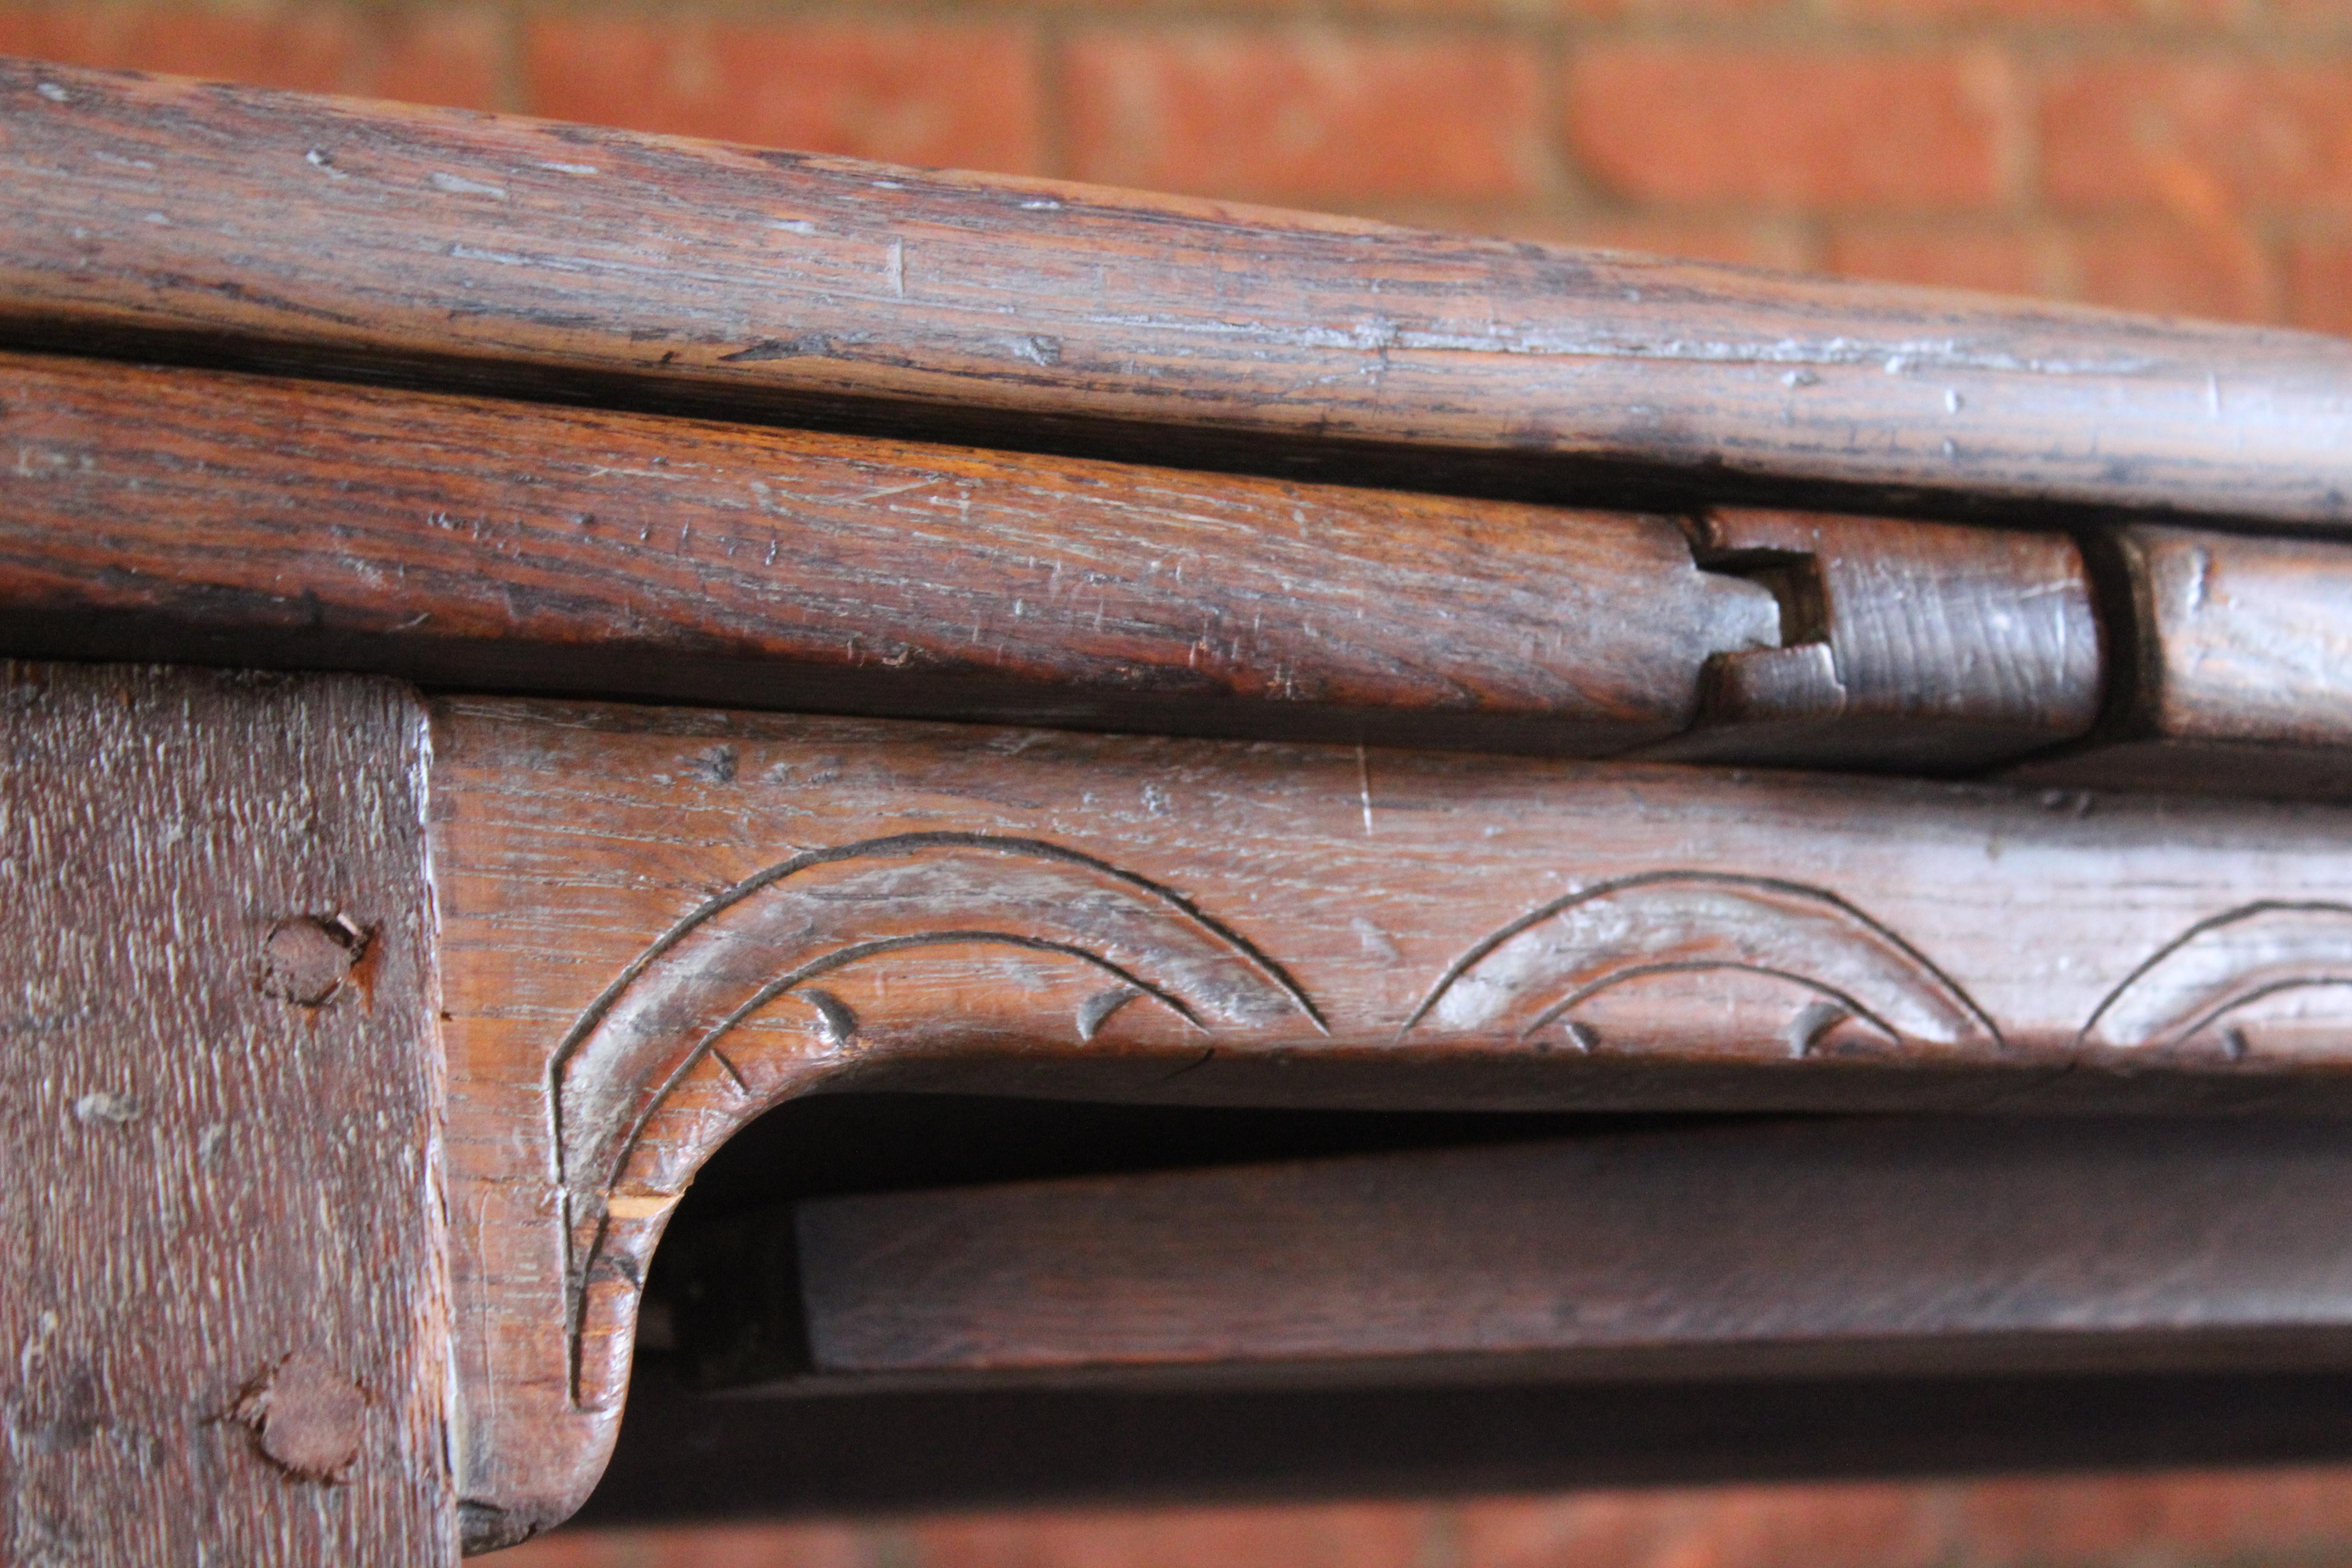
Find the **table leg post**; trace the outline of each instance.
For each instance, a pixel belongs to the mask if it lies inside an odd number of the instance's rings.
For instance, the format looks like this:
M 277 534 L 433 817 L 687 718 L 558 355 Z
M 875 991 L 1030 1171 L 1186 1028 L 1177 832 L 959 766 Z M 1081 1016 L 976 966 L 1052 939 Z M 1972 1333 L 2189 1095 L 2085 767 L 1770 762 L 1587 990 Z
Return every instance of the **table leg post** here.
M 446 1271 L 437 1193 L 441 1108 L 422 832 L 423 735 L 415 700 L 396 684 L 357 679 L 268 679 L 105 667 L 9 666 L 0 694 L 0 856 L 9 914 L 0 961 L 0 1407 L 8 1455 L 0 1473 L 0 1562 L 98 1568 L 279 1568 L 362 1562 L 373 1568 L 444 1568 L 458 1557 L 449 1437 Z

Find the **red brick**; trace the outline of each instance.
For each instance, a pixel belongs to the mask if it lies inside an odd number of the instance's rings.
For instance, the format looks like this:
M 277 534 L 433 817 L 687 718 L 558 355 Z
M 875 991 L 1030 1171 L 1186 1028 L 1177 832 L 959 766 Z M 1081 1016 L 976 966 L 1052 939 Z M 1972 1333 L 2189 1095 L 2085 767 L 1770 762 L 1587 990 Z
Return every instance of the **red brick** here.
M 2352 0 L 2268 0 L 2267 8 L 2270 16 L 2291 26 L 2342 28 L 2352 26 Z
M 2345 335 L 2352 335 L 2352 240 L 2303 240 L 2291 247 L 2287 257 L 2286 287 L 2288 318 L 2296 325 Z
M 1769 204 L 1826 210 L 1969 208 L 2000 199 L 2018 115 L 2013 73 L 2003 57 L 1980 47 L 1925 54 L 1632 41 L 1586 48 L 1572 60 L 1567 85 L 1567 129 L 1574 155 L 1601 185 L 1634 199 L 1676 203 Z
M 437 10 L 404 10 L 392 14 L 371 44 L 361 77 L 349 90 L 410 102 L 485 110 L 501 107 L 500 83 L 504 26 L 500 17 L 486 7 Z
M 1959 1520 L 1972 1562 L 1986 1563 L 2212 1563 L 2265 1561 L 2339 1562 L 2352 1538 L 2352 1489 L 2342 1468 L 2290 1471 L 1996 1481 L 1969 1486 L 1961 1496 Z
M 947 0 L 957 12 L 1051 12 L 1060 16 L 1122 25 L 1198 20 L 1203 11 L 1212 11 L 1222 20 L 1265 25 L 1336 21 L 1350 24 L 1369 20 L 1416 20 L 1446 23 L 1520 20 L 1549 5 L 1592 6 L 1613 14 L 1630 0 L 1217 0 L 1206 6 L 1198 0 Z M 1667 0 L 1676 5 L 1757 5 L 1760 0 Z M 1783 5 L 1796 0 L 1768 0 Z
M 187 5 L 48 5 L 0 6 L 0 52 L 106 68 L 126 68 L 306 90 L 383 97 L 485 109 L 497 102 L 498 20 L 487 12 L 446 9 L 371 15 L 339 6 L 223 10 Z
M 1889 23 L 1942 23 L 1983 21 L 2013 21 L 2061 26 L 2135 22 L 2143 15 L 2138 0 L 1828 0 L 1826 10 L 1841 22 Z
M 2265 1472 L 2010 1479 L 1971 1483 L 1825 1485 L 1691 1489 L 1473 1502 L 1450 1510 L 1405 1504 L 968 1516 L 894 1531 L 800 1525 L 558 1533 L 502 1556 L 512 1568 L 851 1568 L 892 1562 L 929 1568 L 2061 1568 L 2065 1565 L 2342 1561 L 2352 1543 L 2352 1472 L 2337 1468 Z
M 2050 281 L 2040 247 L 2030 234 L 2011 226 L 1856 225 L 1841 226 L 1830 236 L 1826 258 L 1827 270 L 1847 276 L 1888 281 L 2019 294 L 2047 292 Z
M 1817 264 L 1807 239 L 1784 226 L 1763 222 L 1716 221 L 1646 216 L 1587 220 L 1561 226 L 1556 233 L 1532 237 L 1556 237 L 1570 243 L 1659 256 L 1792 270 L 1808 270 Z
M 1554 0 L 1554 12 L 1566 16 L 1643 21 L 1722 20 L 1767 21 L 1804 15 L 1808 8 L 1805 0 Z
M 924 1568 L 1412 1568 L 1427 1560 L 1437 1515 L 1433 1509 L 1405 1503 L 1339 1506 L 1213 1509 L 1156 1511 L 1028 1514 L 970 1517 L 917 1525 L 910 1532 Z
M 2072 210 L 2162 209 L 2192 222 L 2220 223 L 2246 209 L 2352 209 L 2352 79 L 2341 65 L 2265 64 L 2235 58 L 2181 59 L 2140 57 L 2084 62 L 2058 72 L 2046 86 L 2041 114 L 2044 185 L 2053 201 Z
M 2239 321 L 2263 321 L 2274 315 L 2273 286 L 2268 259 L 2259 247 L 2231 231 L 2147 223 L 2105 226 L 2072 237 L 2064 246 L 2073 279 L 2064 291 L 2087 302 L 2132 310 Z
M 1338 29 L 1204 27 L 1088 31 L 1071 41 L 1066 57 L 1072 173 L 1085 180 L 1247 198 L 1307 202 L 1429 196 L 1470 201 L 1522 196 L 1537 188 L 1540 166 L 1539 74 L 1530 49 L 1519 44 L 1444 36 L 1366 37 Z
M 525 34 L 524 68 L 528 100 L 533 111 L 558 118 L 905 163 L 1035 173 L 1041 162 L 1039 86 L 1034 37 L 1025 25 L 873 21 L 724 23 L 689 17 L 637 19 L 549 15 L 532 18 Z
M 1720 1489 L 1591 1495 L 1554 1500 L 1481 1501 L 1462 1507 L 1457 1522 L 1458 1568 L 1927 1568 L 1954 1557 L 1937 1493 L 1927 1488 L 1876 1485 Z
M 360 31 L 353 16 L 339 8 L 294 11 L 211 11 L 182 5 L 161 8 L 102 5 L 16 6 L 0 12 L 0 51 L 85 66 L 141 70 L 317 91 L 337 91 L 352 78 L 362 52 Z
M 835 1525 L 794 1525 L 707 1526 L 623 1531 L 563 1530 L 499 1554 L 499 1568 L 864 1568 L 877 1555 L 871 1548 L 876 1533 Z

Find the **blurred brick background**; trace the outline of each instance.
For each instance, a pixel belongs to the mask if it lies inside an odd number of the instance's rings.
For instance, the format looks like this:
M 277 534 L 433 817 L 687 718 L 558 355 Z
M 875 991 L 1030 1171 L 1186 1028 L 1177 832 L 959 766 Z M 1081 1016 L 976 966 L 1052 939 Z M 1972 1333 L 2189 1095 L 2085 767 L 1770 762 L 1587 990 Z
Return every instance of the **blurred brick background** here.
M 0 0 L 0 50 L 571 118 L 911 162 L 1045 174 L 1279 203 L 1520 237 L 1587 242 L 2352 331 L 2352 0 Z
M 552 1536 L 494 1558 L 499 1568 L 2320 1568 L 2352 1563 L 2352 1470 L 2315 1469 L 2242 1474 L 1990 1481 L 1962 1484 L 1718 1488 L 1433 1505 L 1402 1503 L 958 1517 L 888 1525 L 824 1525 Z
M 2352 0 L 0 0 L 0 52 L 545 115 L 908 162 L 1042 174 L 1290 205 L 1523 237 L 1584 242 L 2352 331 Z M 1465 1502 L 989 1516 L 908 1522 L 557 1536 L 500 1559 L 513 1568 L 2225 1568 L 2352 1563 L 2352 1469 L 2254 1474 L 1689 1490 Z

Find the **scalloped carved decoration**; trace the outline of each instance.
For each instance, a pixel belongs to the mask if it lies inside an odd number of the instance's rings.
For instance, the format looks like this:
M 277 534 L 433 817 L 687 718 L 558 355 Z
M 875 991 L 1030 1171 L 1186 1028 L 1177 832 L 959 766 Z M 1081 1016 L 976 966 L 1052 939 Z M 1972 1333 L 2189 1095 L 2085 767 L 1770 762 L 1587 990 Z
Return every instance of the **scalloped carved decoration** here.
M 707 900 L 649 944 L 581 1015 L 551 1059 L 551 1128 L 565 1204 L 575 1401 L 597 1398 L 611 1378 L 597 1372 L 633 1321 L 634 1295 L 670 1209 L 707 1155 L 763 1110 L 853 1062 L 872 1042 L 859 971 L 907 966 L 920 994 L 941 958 L 1018 968 L 1013 1018 L 971 1016 L 966 1027 L 1082 1046 L 1132 1010 L 1150 1010 L 1192 1037 L 1321 1019 L 1307 995 L 1276 961 L 1172 889 L 1102 860 L 1047 841 L 961 833 L 909 833 L 813 851 L 771 866 Z M 915 1004 L 933 1047 L 942 1044 L 940 1008 Z M 786 1005 L 801 1008 L 796 1027 L 755 1028 Z M 583 1366 L 583 1340 L 606 1342 L 609 1352 Z
M 2327 901 L 2262 901 L 2245 905 L 2194 924 L 2142 963 L 2102 1001 L 2082 1030 L 2079 1045 L 2116 1049 L 2169 1049 L 2210 1044 L 2233 1059 L 2248 1053 L 2247 1037 L 2258 1014 L 2287 1013 L 2294 1025 L 2352 1036 L 2352 906 Z
M 1668 870 L 1610 881 L 1543 905 L 1482 940 L 1454 963 L 1400 1032 L 1426 1028 L 1456 1035 L 1505 1033 L 1535 1043 L 1555 1030 L 1578 1049 L 1604 1043 L 1579 1011 L 1619 987 L 1700 980 L 1781 994 L 1791 1006 L 1779 1031 L 1795 1055 L 1806 1055 L 1833 1035 L 1875 1037 L 1885 1045 L 1980 1052 L 2000 1047 L 1999 1027 L 1957 983 L 1895 932 L 1837 895 L 1805 884 L 1762 877 Z

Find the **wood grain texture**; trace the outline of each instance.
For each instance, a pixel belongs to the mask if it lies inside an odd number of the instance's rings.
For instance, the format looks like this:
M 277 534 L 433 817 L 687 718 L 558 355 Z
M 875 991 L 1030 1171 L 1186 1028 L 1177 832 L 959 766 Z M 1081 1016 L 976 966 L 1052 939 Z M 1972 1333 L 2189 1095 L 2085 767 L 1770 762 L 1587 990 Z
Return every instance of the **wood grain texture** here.
M 2336 1107 L 2346 1101 L 2352 818 L 2333 810 L 1691 770 L 512 701 L 446 700 L 436 707 L 434 857 L 444 931 L 467 1496 L 518 1531 L 562 1516 L 585 1493 L 611 1440 L 646 1264 L 678 1197 L 709 1152 L 769 1105 L 818 1089 L 942 1090 L 1265 1105 L 1612 1109 Z
M 1777 646 L 1711 654 L 1696 730 L 1646 749 L 1655 759 L 1958 773 L 2081 737 L 2101 716 L 2104 658 L 2089 579 L 2077 547 L 2063 536 L 1829 514 L 1715 508 L 1701 517 L 1693 548 L 1716 571 L 1741 573 L 1771 588 L 1781 611 Z
M 2110 599 L 2130 607 L 2119 668 L 2126 689 L 2092 743 L 2067 755 L 2029 764 L 2021 776 L 2068 784 L 2336 800 L 2352 797 L 2352 548 L 2329 543 L 2142 525 L 2114 530 L 2105 540 Z
M 232 1563 L 285 1568 L 352 1561 L 424 1568 L 455 1563 L 458 1534 L 448 1448 L 447 1297 L 436 1173 L 438 1075 L 427 1010 L 432 977 L 423 879 L 421 716 L 412 696 L 391 683 L 342 678 L 292 679 L 21 664 L 5 671 L 0 845 L 13 911 L 0 967 L 7 1005 L 0 1064 L 0 1126 L 14 1165 L 0 1190 L 0 1412 L 11 1441 L 0 1484 L 0 1558 L 12 1563 L 163 1568 Z
M 10 221 L 0 254 L 0 329 L 16 342 L 657 403 L 763 418 L 881 420 L 1032 448 L 1123 442 L 1239 465 L 1359 479 L 1376 458 L 1436 489 L 1473 474 L 1536 500 L 1583 463 L 1731 489 L 1815 485 L 2011 503 L 2072 502 L 2335 526 L 2352 521 L 2352 345 L 2326 338 L 1562 249 L 1033 181 L 933 173 L 480 115 L 351 103 L 16 63 L 0 70 L 0 155 Z
M 1896 1119 L 1595 1137 L 1550 1142 L 824 1198 L 735 1222 L 737 1257 L 795 1249 L 811 1374 L 836 1378 L 1061 1372 L 1299 1372 L 1325 1377 L 1562 1375 L 2004 1373 L 2195 1366 L 2236 1358 L 2314 1367 L 2352 1359 L 2352 1265 L 2324 1218 L 2352 1202 L 2352 1158 L 2337 1121 Z M 687 1313 L 728 1281 L 705 1240 L 702 1269 L 677 1296 Z
M 1622 751 L 1686 727 L 1711 654 L 1775 643 L 1780 612 L 1761 585 L 1699 569 L 1674 520 L 1204 475 L 844 437 L 77 360 L 0 354 L 0 427 L 16 459 L 0 472 L 0 611 L 9 652 L 385 669 L 440 683 L 1076 725 L 1498 747 L 1582 755 Z

